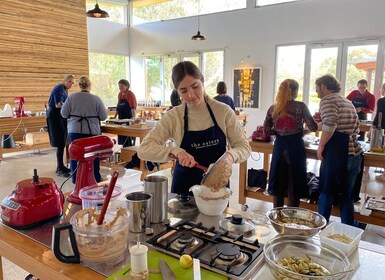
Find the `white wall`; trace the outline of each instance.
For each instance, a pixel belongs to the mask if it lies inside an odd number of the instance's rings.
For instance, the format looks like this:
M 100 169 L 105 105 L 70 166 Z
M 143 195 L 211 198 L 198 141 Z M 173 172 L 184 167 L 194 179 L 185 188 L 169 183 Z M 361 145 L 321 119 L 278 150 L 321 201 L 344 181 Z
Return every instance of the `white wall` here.
M 200 20 L 201 32 L 207 39 L 206 41 L 190 41 L 191 36 L 197 32 L 197 17 L 193 17 L 175 20 L 137 25 L 129 29 L 130 35 L 130 41 L 114 29 L 111 35 L 111 23 L 89 19 L 89 36 L 90 50 L 99 50 L 105 52 L 123 52 L 128 50 L 131 58 L 131 82 L 134 92 L 140 96 L 144 93 L 143 54 L 150 54 L 169 53 L 183 51 L 200 51 L 220 49 L 225 49 L 225 80 L 229 88 L 233 88 L 232 69 L 244 66 L 257 66 L 262 67 L 261 105 L 259 109 L 245 109 L 249 115 L 248 134 L 259 124 L 263 122 L 267 109 L 273 102 L 275 59 L 276 45 L 361 38 L 371 38 L 384 37 L 385 33 L 385 0 L 308 0 L 259 8 L 253 8 L 230 12 L 201 16 Z M 241 59 L 249 56 L 242 66 Z M 108 44 L 105 40 L 112 40 Z

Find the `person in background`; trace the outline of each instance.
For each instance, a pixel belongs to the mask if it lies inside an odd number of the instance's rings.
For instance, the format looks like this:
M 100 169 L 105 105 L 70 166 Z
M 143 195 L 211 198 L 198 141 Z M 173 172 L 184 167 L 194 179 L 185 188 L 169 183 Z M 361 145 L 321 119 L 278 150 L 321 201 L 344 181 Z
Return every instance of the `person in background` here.
M 355 109 L 351 102 L 346 98 L 339 95 L 341 88 L 339 81 L 331 75 L 325 75 L 315 80 L 317 96 L 321 99 L 319 110 L 322 122 L 319 124 L 319 128 L 323 130 L 317 152 L 317 157 L 321 160 L 319 185 L 320 189 L 320 195 L 318 203 L 318 211 L 329 223 L 333 201 L 335 197 L 339 204 L 340 210 L 341 222 L 350 225 L 354 225 L 354 214 L 353 197 L 354 185 L 357 175 L 360 171 L 363 150 L 361 148 L 357 140 L 357 136 L 359 129 L 359 119 Z
M 175 89 L 174 89 L 171 94 L 170 97 L 171 106 L 167 109 L 169 110 L 183 103 L 182 102 L 182 101 L 179 95 L 177 90 Z
M 183 103 L 166 113 L 159 122 L 147 135 L 142 142 L 138 151 L 139 158 L 150 161 L 161 162 L 168 162 L 176 156 L 177 160 L 172 181 L 171 192 L 179 194 L 188 194 L 190 187 L 201 183 L 203 171 L 194 166 L 198 163 L 207 167 L 225 154 L 225 161 L 230 164 L 234 162 L 238 163 L 248 159 L 251 149 L 234 112 L 229 106 L 212 99 L 205 92 L 203 75 L 198 67 L 190 61 L 184 61 L 175 65 L 172 70 L 172 81 L 182 99 Z M 172 139 L 177 143 L 174 147 L 164 145 L 168 139 Z M 227 139 L 231 148 L 226 151 Z
M 67 74 L 64 78 L 61 83 L 55 86 L 51 92 L 49 97 L 47 110 L 46 115 L 47 124 L 50 142 L 51 146 L 56 148 L 56 154 L 57 162 L 56 175 L 63 177 L 70 177 L 70 170 L 63 164 L 64 150 L 66 145 L 67 139 L 67 123 L 65 119 L 61 116 L 60 111 L 68 96 L 68 91 L 72 86 L 74 84 L 75 76 L 71 74 Z
M 220 102 L 222 102 L 228 105 L 235 111 L 235 106 L 233 100 L 230 96 L 227 95 L 227 87 L 225 82 L 221 81 L 222 82 L 218 82 L 217 87 L 217 93 L 218 95 L 214 97 L 214 99 Z
M 358 90 L 353 90 L 346 98 L 351 101 L 356 109 L 356 111 L 359 117 L 359 120 L 367 120 L 367 114 L 369 113 L 373 113 L 375 106 L 375 99 L 374 95 L 367 90 L 368 84 L 368 82 L 364 79 L 358 81 L 357 86 Z M 359 134 L 360 136 L 358 140 L 361 141 L 365 141 L 365 132 L 360 132 Z
M 382 97 L 379 99 L 378 99 L 376 108 L 377 108 L 376 114 L 372 124 L 372 128 L 377 128 L 378 126 L 378 115 L 381 111 L 382 115 L 381 128 L 384 129 L 385 129 L 385 83 L 381 86 L 380 93 Z M 380 175 L 376 176 L 376 179 L 385 182 L 385 171 Z M 369 133 L 370 135 L 370 130 Z
M 317 125 L 313 119 L 308 108 L 305 103 L 295 100 L 298 94 L 299 83 L 292 79 L 286 79 L 280 84 L 275 104 L 270 107 L 266 115 L 264 123 L 264 133 L 267 135 L 275 135 L 276 139 L 274 145 L 271 163 L 268 192 L 273 196 L 273 203 L 274 207 L 280 207 L 284 206 L 284 200 L 286 192 L 288 197 L 288 206 L 299 207 L 300 198 L 309 196 L 306 178 L 306 158 L 305 145 L 302 138 L 304 133 L 304 122 L 310 131 L 317 131 Z
M 81 91 L 70 95 L 62 107 L 61 112 L 62 116 L 67 119 L 69 139 L 71 143 L 77 139 L 100 135 L 101 133 L 100 121 L 106 120 L 108 116 L 108 112 L 102 101 L 98 96 L 91 94 L 91 82 L 88 77 L 83 76 L 79 80 L 79 86 Z M 101 178 L 99 171 L 100 168 L 99 163 L 99 158 L 94 159 L 94 175 L 97 182 L 100 182 Z M 72 174 L 72 182 L 76 183 L 76 175 L 77 161 L 71 160 L 70 165 Z
M 130 84 L 126 79 L 121 79 L 118 83 L 120 91 L 118 95 L 118 100 L 115 117 L 118 116 L 119 119 L 129 119 L 135 116 L 135 111 L 137 106 L 137 102 L 136 98 L 134 94 L 130 89 Z M 118 135 L 118 144 L 124 147 L 133 146 L 135 145 L 135 138 L 133 137 L 122 136 Z

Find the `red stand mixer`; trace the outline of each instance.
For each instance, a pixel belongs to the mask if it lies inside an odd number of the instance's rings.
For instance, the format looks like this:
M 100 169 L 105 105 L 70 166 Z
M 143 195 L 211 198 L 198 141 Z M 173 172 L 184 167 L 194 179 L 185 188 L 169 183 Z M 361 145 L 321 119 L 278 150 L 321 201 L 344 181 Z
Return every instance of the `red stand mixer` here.
M 35 168 L 32 180 L 28 179 L 18 182 L 15 189 L 12 194 L 4 198 L 1 203 L 1 216 L 3 223 L 12 227 L 22 229 L 32 227 L 48 220 L 56 218 L 61 216 L 63 211 L 64 197 L 62 193 L 52 178 L 42 177 L 40 179 Z
M 83 203 L 79 195 L 81 188 L 97 184 L 94 175 L 94 167 L 93 162 L 95 158 L 106 159 L 113 155 L 113 149 L 114 143 L 108 136 L 102 135 L 97 136 L 84 138 L 75 140 L 70 144 L 69 149 L 69 153 L 71 160 L 78 160 L 78 167 L 76 177 L 75 188 L 72 192 L 67 198 L 67 201 L 75 204 L 79 204 Z
M 24 111 L 24 104 L 25 102 L 24 97 L 16 97 L 14 98 L 15 104 L 18 106 L 15 109 L 15 117 L 25 117 L 26 115 Z

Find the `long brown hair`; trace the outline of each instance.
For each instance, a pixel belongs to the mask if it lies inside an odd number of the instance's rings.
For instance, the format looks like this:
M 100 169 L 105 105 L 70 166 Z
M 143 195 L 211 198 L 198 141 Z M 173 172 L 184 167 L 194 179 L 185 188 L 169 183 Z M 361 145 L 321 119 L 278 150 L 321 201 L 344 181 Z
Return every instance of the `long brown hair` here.
M 286 79 L 280 84 L 275 103 L 273 111 L 273 117 L 279 117 L 284 115 L 286 110 L 287 103 L 295 98 L 298 91 L 299 85 L 297 81 L 293 79 Z

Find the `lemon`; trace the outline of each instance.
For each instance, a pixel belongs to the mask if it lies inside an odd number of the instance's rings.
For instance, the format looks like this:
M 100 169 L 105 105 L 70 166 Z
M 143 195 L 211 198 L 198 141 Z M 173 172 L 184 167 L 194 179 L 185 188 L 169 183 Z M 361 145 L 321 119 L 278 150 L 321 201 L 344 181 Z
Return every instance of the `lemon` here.
M 181 256 L 179 260 L 180 264 L 183 268 L 188 268 L 192 266 L 193 262 L 193 260 L 191 256 L 186 254 L 185 254 Z

